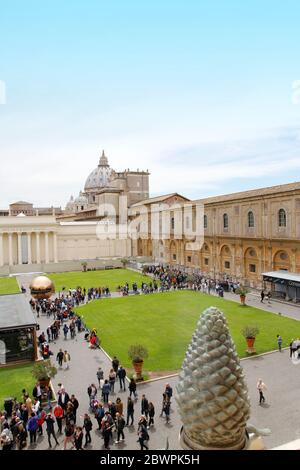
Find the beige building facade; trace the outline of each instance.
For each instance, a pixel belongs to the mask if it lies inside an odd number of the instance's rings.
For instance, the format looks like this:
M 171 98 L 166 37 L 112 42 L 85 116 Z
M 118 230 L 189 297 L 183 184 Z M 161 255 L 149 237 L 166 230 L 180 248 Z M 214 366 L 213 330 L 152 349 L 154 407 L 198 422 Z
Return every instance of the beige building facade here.
M 191 201 L 177 192 L 149 199 L 149 172 L 127 170 L 119 173 L 110 168 L 107 158 L 103 152 L 97 168 L 88 176 L 84 188 L 77 198 L 69 201 L 64 212 L 59 215 L 53 210 L 46 208 L 43 216 L 35 210 L 32 204 L 21 201 L 10 206 L 9 213 L 0 213 L 0 275 L 28 271 L 60 271 L 66 269 L 80 269 L 82 261 L 93 261 L 95 267 L 119 262 L 122 257 L 139 257 L 161 263 L 184 267 L 203 272 L 214 278 L 229 278 L 253 287 L 262 287 L 262 273 L 283 270 L 300 273 L 300 182 Z M 112 235 L 108 233 L 112 226 L 119 227 L 121 223 L 126 228 L 125 233 Z
M 183 266 L 203 272 L 212 277 L 233 279 L 253 287 L 262 287 L 262 273 L 267 271 L 286 270 L 292 272 L 300 272 L 300 183 L 289 184 L 209 198 L 188 202 L 193 206 L 202 205 L 204 210 L 203 219 L 203 237 L 200 249 L 191 249 L 191 239 L 187 240 L 183 232 L 183 236 L 178 238 L 170 233 L 169 238 L 162 237 L 158 240 L 151 239 L 149 230 L 149 237 L 140 237 L 137 241 L 134 252 L 139 255 L 148 256 L 153 256 L 155 261 L 177 266 Z M 175 209 L 172 216 L 172 203 L 171 209 L 161 209 L 167 212 L 171 220 L 175 213 L 184 209 Z M 151 204 L 148 204 L 149 214 L 151 211 Z M 184 224 L 184 215 L 180 219 Z
M 54 216 L 25 216 L 21 217 L 6 216 L 0 218 L 0 274 L 4 275 L 21 272 L 56 271 L 75 269 L 80 269 L 82 261 L 91 260 L 94 267 L 110 264 L 112 259 L 131 255 L 131 245 L 130 240 L 123 239 L 115 240 L 99 236 L 97 222 L 59 222 Z

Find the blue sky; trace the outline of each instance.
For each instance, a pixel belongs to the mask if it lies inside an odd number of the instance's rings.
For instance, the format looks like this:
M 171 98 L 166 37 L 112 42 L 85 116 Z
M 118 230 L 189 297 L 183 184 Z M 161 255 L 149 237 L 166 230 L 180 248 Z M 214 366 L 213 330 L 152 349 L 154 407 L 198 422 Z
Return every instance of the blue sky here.
M 76 195 L 83 186 L 86 178 L 97 164 L 103 147 L 113 168 L 151 169 L 151 195 L 176 191 L 194 198 L 299 180 L 300 162 L 300 95 L 297 81 L 300 77 L 299 46 L 300 3 L 295 0 L 278 1 L 274 0 L 162 0 L 158 1 L 48 0 L 2 0 L 0 12 L 0 79 L 6 86 L 5 103 L 0 104 L 0 207 L 5 207 L 15 199 L 29 200 L 38 205 L 65 204 L 71 193 Z

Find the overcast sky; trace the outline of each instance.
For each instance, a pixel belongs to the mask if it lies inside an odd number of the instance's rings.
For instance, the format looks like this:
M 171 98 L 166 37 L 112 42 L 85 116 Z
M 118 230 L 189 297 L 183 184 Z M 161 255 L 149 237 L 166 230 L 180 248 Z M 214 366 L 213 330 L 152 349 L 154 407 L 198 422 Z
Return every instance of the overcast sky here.
M 113 169 L 121 171 L 126 168 L 151 170 L 150 189 L 152 196 L 175 191 L 194 198 L 300 180 L 300 73 L 299 46 L 300 2 L 296 0 L 277 1 L 271 0 L 112 0 L 68 0 L 2 0 L 0 14 L 0 208 L 6 208 L 10 202 L 22 199 L 38 205 L 65 205 L 71 194 L 77 195 L 90 172 L 95 168 L 104 148 Z

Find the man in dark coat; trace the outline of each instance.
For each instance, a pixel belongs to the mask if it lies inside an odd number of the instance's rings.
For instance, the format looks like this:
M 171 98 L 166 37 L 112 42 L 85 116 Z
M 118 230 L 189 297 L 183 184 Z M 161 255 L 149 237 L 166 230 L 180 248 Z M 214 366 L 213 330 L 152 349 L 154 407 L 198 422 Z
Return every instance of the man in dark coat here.
M 56 437 L 54 429 L 54 425 L 55 421 L 50 412 L 47 416 L 45 419 L 46 425 L 46 429 L 48 437 L 49 447 L 52 448 L 51 441 L 51 435 L 53 436 L 57 446 L 59 443 Z
M 70 400 L 68 393 L 66 393 L 64 388 L 62 388 L 61 391 L 60 395 L 59 393 L 58 403 L 64 411 L 64 415 L 65 414 L 67 406 L 67 404 Z

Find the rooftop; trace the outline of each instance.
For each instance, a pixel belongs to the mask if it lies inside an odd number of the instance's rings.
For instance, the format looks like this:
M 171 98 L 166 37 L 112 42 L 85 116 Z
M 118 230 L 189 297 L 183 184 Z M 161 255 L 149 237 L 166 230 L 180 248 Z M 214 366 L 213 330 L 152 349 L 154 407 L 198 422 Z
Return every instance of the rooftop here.
M 37 322 L 32 311 L 30 307 L 27 299 L 24 294 L 18 294 L 14 295 L 0 295 L 0 330 L 8 329 L 12 328 L 25 327 L 35 326 Z
M 261 188 L 245 191 L 223 195 L 215 196 L 202 199 L 199 199 L 199 202 L 206 204 L 209 204 L 223 202 L 246 198 L 250 198 L 260 196 L 260 197 L 274 195 L 281 193 L 293 191 L 300 190 L 300 182 L 291 183 L 280 185 L 263 188 Z
M 187 200 L 185 201 L 189 201 L 189 199 L 177 193 L 170 193 L 170 194 L 154 197 L 146 199 L 132 205 L 131 207 L 135 207 L 137 206 L 150 204 L 162 202 L 172 197 L 177 197 Z
M 263 273 L 262 272 L 262 276 L 266 277 L 270 277 L 283 280 L 290 281 L 299 282 L 300 284 L 300 273 L 294 273 L 282 270 L 277 270 L 279 271 L 274 271 Z

